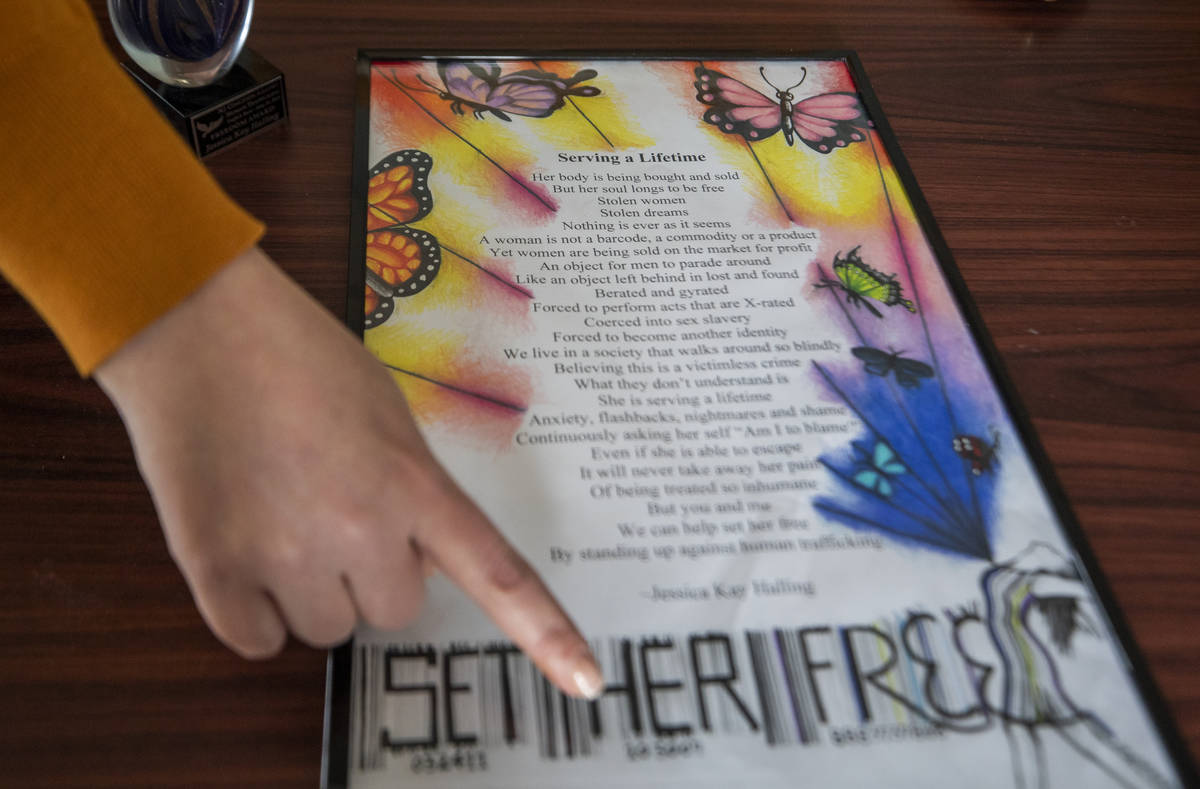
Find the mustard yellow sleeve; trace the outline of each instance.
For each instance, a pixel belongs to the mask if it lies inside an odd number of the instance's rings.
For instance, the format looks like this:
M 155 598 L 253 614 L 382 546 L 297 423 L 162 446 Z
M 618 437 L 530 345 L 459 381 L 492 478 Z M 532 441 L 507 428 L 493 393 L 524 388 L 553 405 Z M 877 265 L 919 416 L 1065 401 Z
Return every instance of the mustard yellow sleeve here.
M 214 272 L 256 242 L 263 227 L 231 201 L 111 57 L 95 21 L 83 0 L 5 0 L 0 8 L 0 270 L 33 305 L 59 337 L 80 372 L 85 375 L 140 330 L 196 289 Z

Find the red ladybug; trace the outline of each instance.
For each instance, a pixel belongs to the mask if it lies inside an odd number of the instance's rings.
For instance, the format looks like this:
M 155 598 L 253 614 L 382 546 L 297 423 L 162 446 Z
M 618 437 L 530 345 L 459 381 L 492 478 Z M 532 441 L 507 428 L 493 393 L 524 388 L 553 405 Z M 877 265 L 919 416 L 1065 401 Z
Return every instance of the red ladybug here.
M 991 444 L 984 439 L 977 436 L 967 435 L 959 435 L 954 438 L 952 443 L 953 451 L 961 458 L 970 464 L 971 472 L 976 476 L 992 471 L 993 465 L 998 463 L 996 455 L 999 444 L 999 433 L 993 430 L 993 438 Z

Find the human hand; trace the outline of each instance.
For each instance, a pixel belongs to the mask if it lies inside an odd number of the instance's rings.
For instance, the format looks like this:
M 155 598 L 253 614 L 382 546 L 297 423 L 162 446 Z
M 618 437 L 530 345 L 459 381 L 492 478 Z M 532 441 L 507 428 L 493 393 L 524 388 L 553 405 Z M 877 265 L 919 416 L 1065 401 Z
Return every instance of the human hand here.
M 359 342 L 256 248 L 236 259 L 193 295 L 132 339 L 94 373 L 123 417 L 172 554 L 188 582 L 202 616 L 219 639 L 245 657 L 267 657 L 282 648 L 288 630 L 312 646 L 330 646 L 349 636 L 359 617 L 379 628 L 398 629 L 412 620 L 423 602 L 425 567 L 436 567 L 463 588 L 555 684 L 571 695 L 593 697 L 602 689 L 602 678 L 582 637 L 535 573 L 435 461 L 414 424 L 399 388 Z

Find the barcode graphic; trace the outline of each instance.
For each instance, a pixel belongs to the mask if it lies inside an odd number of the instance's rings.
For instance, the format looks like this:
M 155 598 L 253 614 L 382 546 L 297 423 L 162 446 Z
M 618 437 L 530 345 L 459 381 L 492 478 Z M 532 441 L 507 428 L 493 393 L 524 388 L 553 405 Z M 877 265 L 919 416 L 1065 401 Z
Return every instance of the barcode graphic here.
M 930 728 L 988 714 L 979 701 L 979 681 L 987 673 L 957 650 L 951 629 L 934 627 L 932 615 L 909 615 L 858 627 L 819 627 L 606 638 L 591 643 L 607 682 L 604 695 L 594 703 L 571 698 L 555 689 L 523 654 L 509 643 L 360 644 L 354 652 L 354 747 L 359 771 L 384 770 L 389 756 L 422 749 L 469 748 L 532 748 L 544 760 L 584 759 L 622 748 L 630 741 L 694 737 L 713 742 L 732 737 L 761 742 L 765 747 L 810 746 L 863 731 L 863 726 L 901 725 Z

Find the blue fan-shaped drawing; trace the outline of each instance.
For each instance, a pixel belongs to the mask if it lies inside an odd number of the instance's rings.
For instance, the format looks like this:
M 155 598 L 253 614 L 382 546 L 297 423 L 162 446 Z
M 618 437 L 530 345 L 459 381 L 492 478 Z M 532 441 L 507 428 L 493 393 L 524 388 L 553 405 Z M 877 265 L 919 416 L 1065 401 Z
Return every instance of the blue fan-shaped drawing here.
M 907 543 L 961 557 L 992 561 L 991 516 L 995 490 L 995 439 L 986 440 L 988 417 L 956 378 L 946 374 L 915 287 L 909 260 L 904 260 L 917 312 L 911 319 L 885 305 L 878 311 L 885 320 L 862 319 L 845 287 L 828 287 L 829 277 L 821 268 L 817 285 L 836 300 L 858 343 L 844 362 L 813 365 L 824 387 L 860 420 L 866 432 L 840 449 L 822 455 L 820 461 L 839 482 L 834 491 L 815 500 L 816 509 L 831 520 L 856 529 L 873 531 Z M 907 351 L 883 350 L 881 340 L 896 340 L 898 326 L 911 327 Z M 896 274 L 877 271 L 860 262 L 865 270 L 897 287 Z M 905 377 L 898 374 L 897 364 L 933 373 Z

